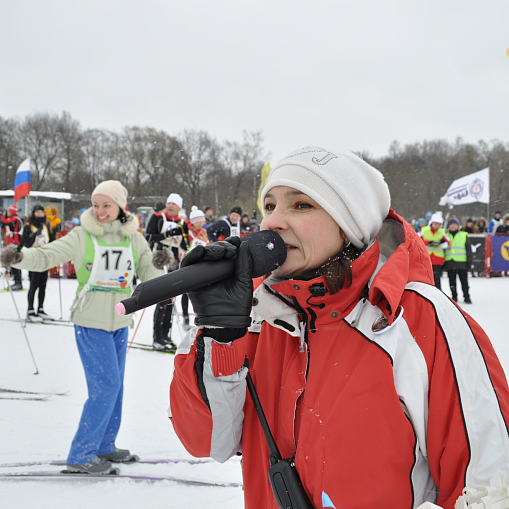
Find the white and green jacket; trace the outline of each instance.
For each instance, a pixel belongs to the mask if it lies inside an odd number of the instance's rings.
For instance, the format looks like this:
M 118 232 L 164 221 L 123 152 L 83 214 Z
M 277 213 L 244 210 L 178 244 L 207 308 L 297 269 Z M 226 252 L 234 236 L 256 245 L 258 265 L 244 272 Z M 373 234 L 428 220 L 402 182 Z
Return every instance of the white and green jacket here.
M 91 207 L 80 216 L 81 226 L 75 228 L 63 237 L 42 247 L 36 248 L 22 248 L 23 260 L 12 267 L 38 272 L 42 272 L 65 262 L 72 261 L 77 273 L 81 270 L 86 247 L 87 232 L 96 236 L 100 243 L 111 245 L 116 245 L 122 242 L 126 237 L 130 237 L 133 249 L 137 256 L 137 274 L 142 282 L 164 274 L 163 270 L 156 269 L 152 263 L 152 253 L 145 239 L 138 231 L 138 220 L 135 216 L 126 211 L 127 220 L 124 224 L 118 220 L 104 224 L 98 222 L 93 216 Z M 78 291 L 71 308 L 71 321 L 77 325 L 112 331 L 132 325 L 133 321 L 132 315 L 119 316 L 115 311 L 115 305 L 127 297 L 126 293 L 111 291 L 87 291 L 83 301 L 78 306 Z

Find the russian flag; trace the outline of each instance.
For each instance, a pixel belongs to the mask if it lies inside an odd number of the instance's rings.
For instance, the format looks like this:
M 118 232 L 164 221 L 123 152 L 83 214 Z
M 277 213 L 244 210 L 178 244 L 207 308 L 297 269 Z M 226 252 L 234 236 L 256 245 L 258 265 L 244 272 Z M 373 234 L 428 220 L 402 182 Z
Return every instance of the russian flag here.
M 31 168 L 30 159 L 28 158 L 21 163 L 16 172 L 15 178 L 14 189 L 14 201 L 17 202 L 22 198 L 26 196 L 30 193 L 31 183 L 31 177 L 30 170 Z

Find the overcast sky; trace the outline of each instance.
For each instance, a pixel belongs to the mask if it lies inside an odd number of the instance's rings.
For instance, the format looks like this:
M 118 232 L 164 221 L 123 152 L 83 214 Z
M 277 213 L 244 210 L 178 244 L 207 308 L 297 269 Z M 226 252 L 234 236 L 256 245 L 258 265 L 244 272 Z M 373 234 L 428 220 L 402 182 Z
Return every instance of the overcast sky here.
M 322 0 L 163 0 L 0 0 L 0 117 L 22 117 L 39 112 L 59 114 L 66 110 L 85 127 L 118 131 L 124 126 L 150 126 L 174 134 L 184 129 L 206 130 L 220 141 L 242 141 L 242 130 L 263 132 L 265 150 L 276 160 L 302 145 L 322 145 L 342 147 L 379 156 L 386 154 L 393 139 L 405 143 L 441 138 L 453 141 L 457 136 L 474 143 L 480 139 L 509 141 L 509 0 L 415 0 L 330 1 Z

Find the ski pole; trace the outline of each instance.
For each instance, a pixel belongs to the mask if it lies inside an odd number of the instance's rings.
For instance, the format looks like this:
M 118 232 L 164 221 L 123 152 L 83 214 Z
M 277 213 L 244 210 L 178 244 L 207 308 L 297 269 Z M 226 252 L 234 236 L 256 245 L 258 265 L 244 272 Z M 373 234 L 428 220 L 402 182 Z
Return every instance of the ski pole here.
M 134 333 L 130 343 L 129 344 L 127 351 L 127 353 L 128 353 L 135 338 L 139 327 L 143 318 L 144 315 L 147 308 L 144 308 L 141 316 Z
M 62 301 L 61 283 L 60 266 L 59 264 L 58 266 L 58 280 L 59 292 L 60 310 L 60 320 L 63 320 Z
M 7 271 L 3 272 L 3 273 L 9 289 L 9 292 L 13 301 L 16 312 L 18 316 L 19 322 L 23 331 L 24 336 L 26 340 L 31 356 L 36 370 L 34 374 L 39 374 L 39 373 L 33 353 L 30 344 L 24 327 L 22 321 L 12 290 L 12 289 L 9 284 L 7 278 Z

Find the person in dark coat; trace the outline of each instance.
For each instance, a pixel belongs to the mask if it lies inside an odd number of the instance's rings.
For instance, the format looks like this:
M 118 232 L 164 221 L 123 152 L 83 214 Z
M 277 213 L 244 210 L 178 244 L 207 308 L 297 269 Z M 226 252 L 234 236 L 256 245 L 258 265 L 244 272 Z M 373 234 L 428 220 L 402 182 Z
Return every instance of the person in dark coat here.
M 169 272 L 175 270 L 179 267 L 181 255 L 189 250 L 189 229 L 188 222 L 181 219 L 179 215 L 183 202 L 182 196 L 172 192 L 168 198 L 164 209 L 152 215 L 146 227 L 145 235 L 150 247 L 155 252 L 154 265 L 160 269 L 167 267 Z M 153 338 L 153 346 L 155 350 L 175 352 L 177 347 L 171 338 L 173 311 L 174 302 L 172 298 L 157 304 L 154 313 Z M 188 301 L 187 294 L 182 294 L 182 307 L 185 327 L 189 326 Z M 161 205 L 156 204 L 156 208 Z
M 472 219 L 470 217 L 469 220 L 468 218 L 464 227 L 463 225 L 462 231 L 464 231 L 468 233 L 469 234 L 476 234 L 478 233 L 478 229 L 477 228 L 474 224 Z
M 54 240 L 54 236 L 52 236 L 50 225 L 45 216 L 45 210 L 41 203 L 36 203 L 32 208 L 31 213 L 24 226 L 21 243 L 23 247 L 27 248 L 34 247 L 38 248 L 43 246 Z M 44 304 L 48 274 L 48 270 L 40 272 L 29 271 L 30 286 L 28 293 L 28 309 L 27 320 L 34 323 L 40 323 L 46 320 L 51 320 L 52 318 L 44 312 Z M 36 312 L 34 308 L 35 293 L 38 292 L 38 307 Z
M 509 214 L 505 214 L 503 217 L 501 224 L 499 225 L 496 231 L 497 234 L 501 233 L 504 234 L 508 234 L 509 232 Z
M 241 229 L 240 222 L 242 214 L 242 210 L 240 206 L 233 206 L 230 211 L 229 217 L 218 221 L 207 228 L 207 234 L 210 241 L 215 242 L 223 240 L 230 236 L 235 236 L 239 237 Z
M 478 233 L 486 233 L 487 231 L 487 223 L 486 218 L 482 217 L 481 217 L 477 219 L 476 223 L 476 227 L 478 231 Z
M 453 300 L 457 302 L 458 299 L 456 281 L 458 276 L 460 281 L 464 298 L 464 303 L 471 304 L 471 299 L 469 294 L 468 275 L 468 268 L 470 264 L 469 256 L 471 251 L 466 248 L 468 233 L 459 230 L 459 223 L 457 219 L 453 217 L 449 221 L 448 231 L 447 235 L 451 243 L 446 250 L 445 255 L 445 269 L 448 273 L 449 283 Z

